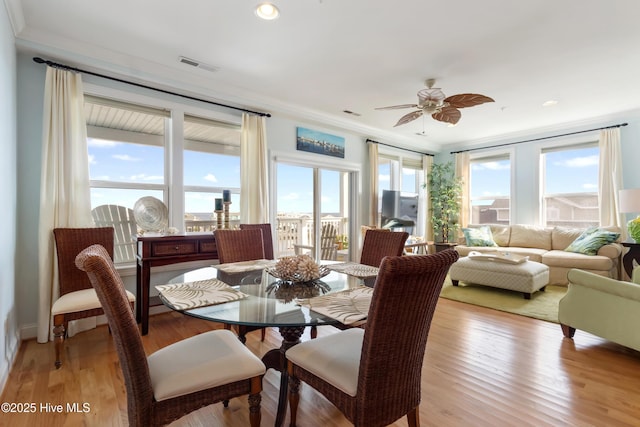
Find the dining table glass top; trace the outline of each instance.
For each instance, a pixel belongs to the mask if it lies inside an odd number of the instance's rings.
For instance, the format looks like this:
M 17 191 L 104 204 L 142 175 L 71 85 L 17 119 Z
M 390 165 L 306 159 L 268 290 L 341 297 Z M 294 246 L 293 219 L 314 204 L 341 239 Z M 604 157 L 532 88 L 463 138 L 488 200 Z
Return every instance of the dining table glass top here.
M 217 279 L 231 286 L 235 289 L 247 295 L 246 298 L 219 304 L 179 310 L 185 314 L 199 318 L 228 324 L 261 327 L 298 327 L 320 325 L 331 325 L 340 323 L 334 319 L 315 312 L 298 304 L 298 299 L 305 299 L 360 287 L 365 284 L 371 285 L 369 280 L 335 271 L 311 283 L 287 283 L 269 274 L 267 270 L 258 264 L 260 269 L 233 273 L 225 272 L 215 266 L 202 268 L 187 272 L 172 279 L 169 283 L 175 284 Z M 167 306 L 171 307 L 161 293 L 160 298 Z

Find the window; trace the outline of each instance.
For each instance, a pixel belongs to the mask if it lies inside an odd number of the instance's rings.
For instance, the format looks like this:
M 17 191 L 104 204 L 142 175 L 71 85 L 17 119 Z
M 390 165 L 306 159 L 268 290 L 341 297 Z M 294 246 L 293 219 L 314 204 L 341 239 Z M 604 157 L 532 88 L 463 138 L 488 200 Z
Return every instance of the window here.
M 598 197 L 599 148 L 596 143 L 575 146 L 543 149 L 541 158 L 542 178 L 542 207 L 543 225 L 548 226 L 561 226 L 581 228 L 599 225 Z
M 185 225 L 186 231 L 211 231 L 217 222 L 213 212 L 216 198 L 222 198 L 222 191 L 229 188 L 232 192 L 230 211 L 231 215 L 230 223 L 231 227 L 239 225 L 240 159 L 240 127 L 197 117 L 185 115 L 184 120 L 185 125 L 184 176 L 184 197 Z
M 510 224 L 511 164 L 509 154 L 501 155 L 471 159 L 470 164 L 470 207 L 471 211 L 470 220 L 471 224 Z
M 169 225 L 183 231 L 209 231 L 216 223 L 213 217 L 214 199 L 221 196 L 223 189 L 230 189 L 232 193 L 232 213 L 239 208 L 240 179 L 240 126 L 187 114 L 167 108 L 151 107 L 98 97 L 85 94 L 85 111 L 87 123 L 88 149 L 92 210 L 101 205 L 117 205 L 132 209 L 137 200 L 145 196 L 152 196 L 163 201 L 169 208 Z M 171 142 L 171 128 L 183 129 L 183 135 L 174 136 Z
M 411 234 L 424 235 L 424 221 L 417 220 L 425 215 L 420 213 L 422 200 L 424 178 L 421 159 L 388 155 L 379 155 L 378 164 L 378 216 L 381 220 L 380 226 L 385 226 L 391 218 L 398 218 L 412 222 L 413 226 L 400 227 Z

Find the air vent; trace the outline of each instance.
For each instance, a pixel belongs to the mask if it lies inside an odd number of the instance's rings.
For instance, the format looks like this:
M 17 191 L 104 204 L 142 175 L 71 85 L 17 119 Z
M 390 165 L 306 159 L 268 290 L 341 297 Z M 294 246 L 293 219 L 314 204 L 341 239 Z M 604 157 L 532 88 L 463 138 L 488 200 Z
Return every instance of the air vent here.
M 357 116 L 361 116 L 361 114 L 359 113 L 354 112 L 350 110 L 344 110 L 342 111 L 346 114 Z
M 198 68 L 200 68 L 207 71 L 214 72 L 218 71 L 219 68 L 215 66 L 203 63 L 199 61 L 191 59 L 186 57 L 180 56 L 179 58 L 179 62 L 188 65 Z

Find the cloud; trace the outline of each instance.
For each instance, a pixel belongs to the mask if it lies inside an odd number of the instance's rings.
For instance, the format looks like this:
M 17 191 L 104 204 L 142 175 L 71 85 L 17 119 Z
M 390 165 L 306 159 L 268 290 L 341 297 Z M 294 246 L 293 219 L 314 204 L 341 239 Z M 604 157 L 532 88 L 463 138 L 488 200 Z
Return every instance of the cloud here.
M 591 156 L 577 157 L 571 158 L 561 162 L 554 163 L 555 165 L 573 168 L 596 166 L 599 164 L 599 155 L 589 155 Z
M 89 154 L 88 159 L 88 161 L 90 165 L 92 164 L 96 164 L 95 157 L 94 155 Z
M 494 161 L 490 162 L 472 162 L 472 169 L 476 171 L 483 170 L 510 170 L 510 162 Z
M 140 158 L 136 158 L 129 156 L 131 155 L 123 154 L 116 154 L 111 157 L 119 160 L 135 162 L 142 160 Z
M 216 176 L 212 174 L 207 174 L 204 178 L 205 180 L 210 182 L 217 183 L 218 181 Z
M 298 193 L 290 193 L 281 197 L 282 200 L 297 200 L 300 198 Z
M 596 190 L 598 189 L 598 185 L 596 184 L 586 183 L 582 185 L 582 188 L 590 190 Z
M 90 147 L 114 147 L 116 146 L 121 144 L 119 143 L 114 141 L 108 140 L 89 138 L 87 138 L 87 145 Z
M 378 177 L 379 182 L 390 182 L 390 175 L 382 174 Z

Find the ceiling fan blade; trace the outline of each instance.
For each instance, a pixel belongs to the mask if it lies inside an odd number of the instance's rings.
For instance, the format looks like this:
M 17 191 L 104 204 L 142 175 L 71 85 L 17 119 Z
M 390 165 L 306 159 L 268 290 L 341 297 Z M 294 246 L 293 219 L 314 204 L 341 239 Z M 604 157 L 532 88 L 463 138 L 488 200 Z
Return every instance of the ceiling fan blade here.
M 457 124 L 457 123 L 461 117 L 461 112 L 457 108 L 450 106 L 445 107 L 439 112 L 432 114 L 432 117 L 436 120 L 453 124 Z
M 383 107 L 375 108 L 375 110 L 388 110 L 397 109 L 412 108 L 416 108 L 419 106 L 415 104 L 401 104 L 403 105 L 399 105 Z
M 396 127 L 405 124 L 414 120 L 418 118 L 423 115 L 423 111 L 422 110 L 418 110 L 407 114 L 400 118 L 398 122 L 393 126 Z
M 474 106 L 489 102 L 495 102 L 492 98 L 482 95 L 478 94 L 465 93 L 465 94 L 452 95 L 444 99 L 444 102 L 448 102 L 450 106 L 457 108 L 461 108 Z

